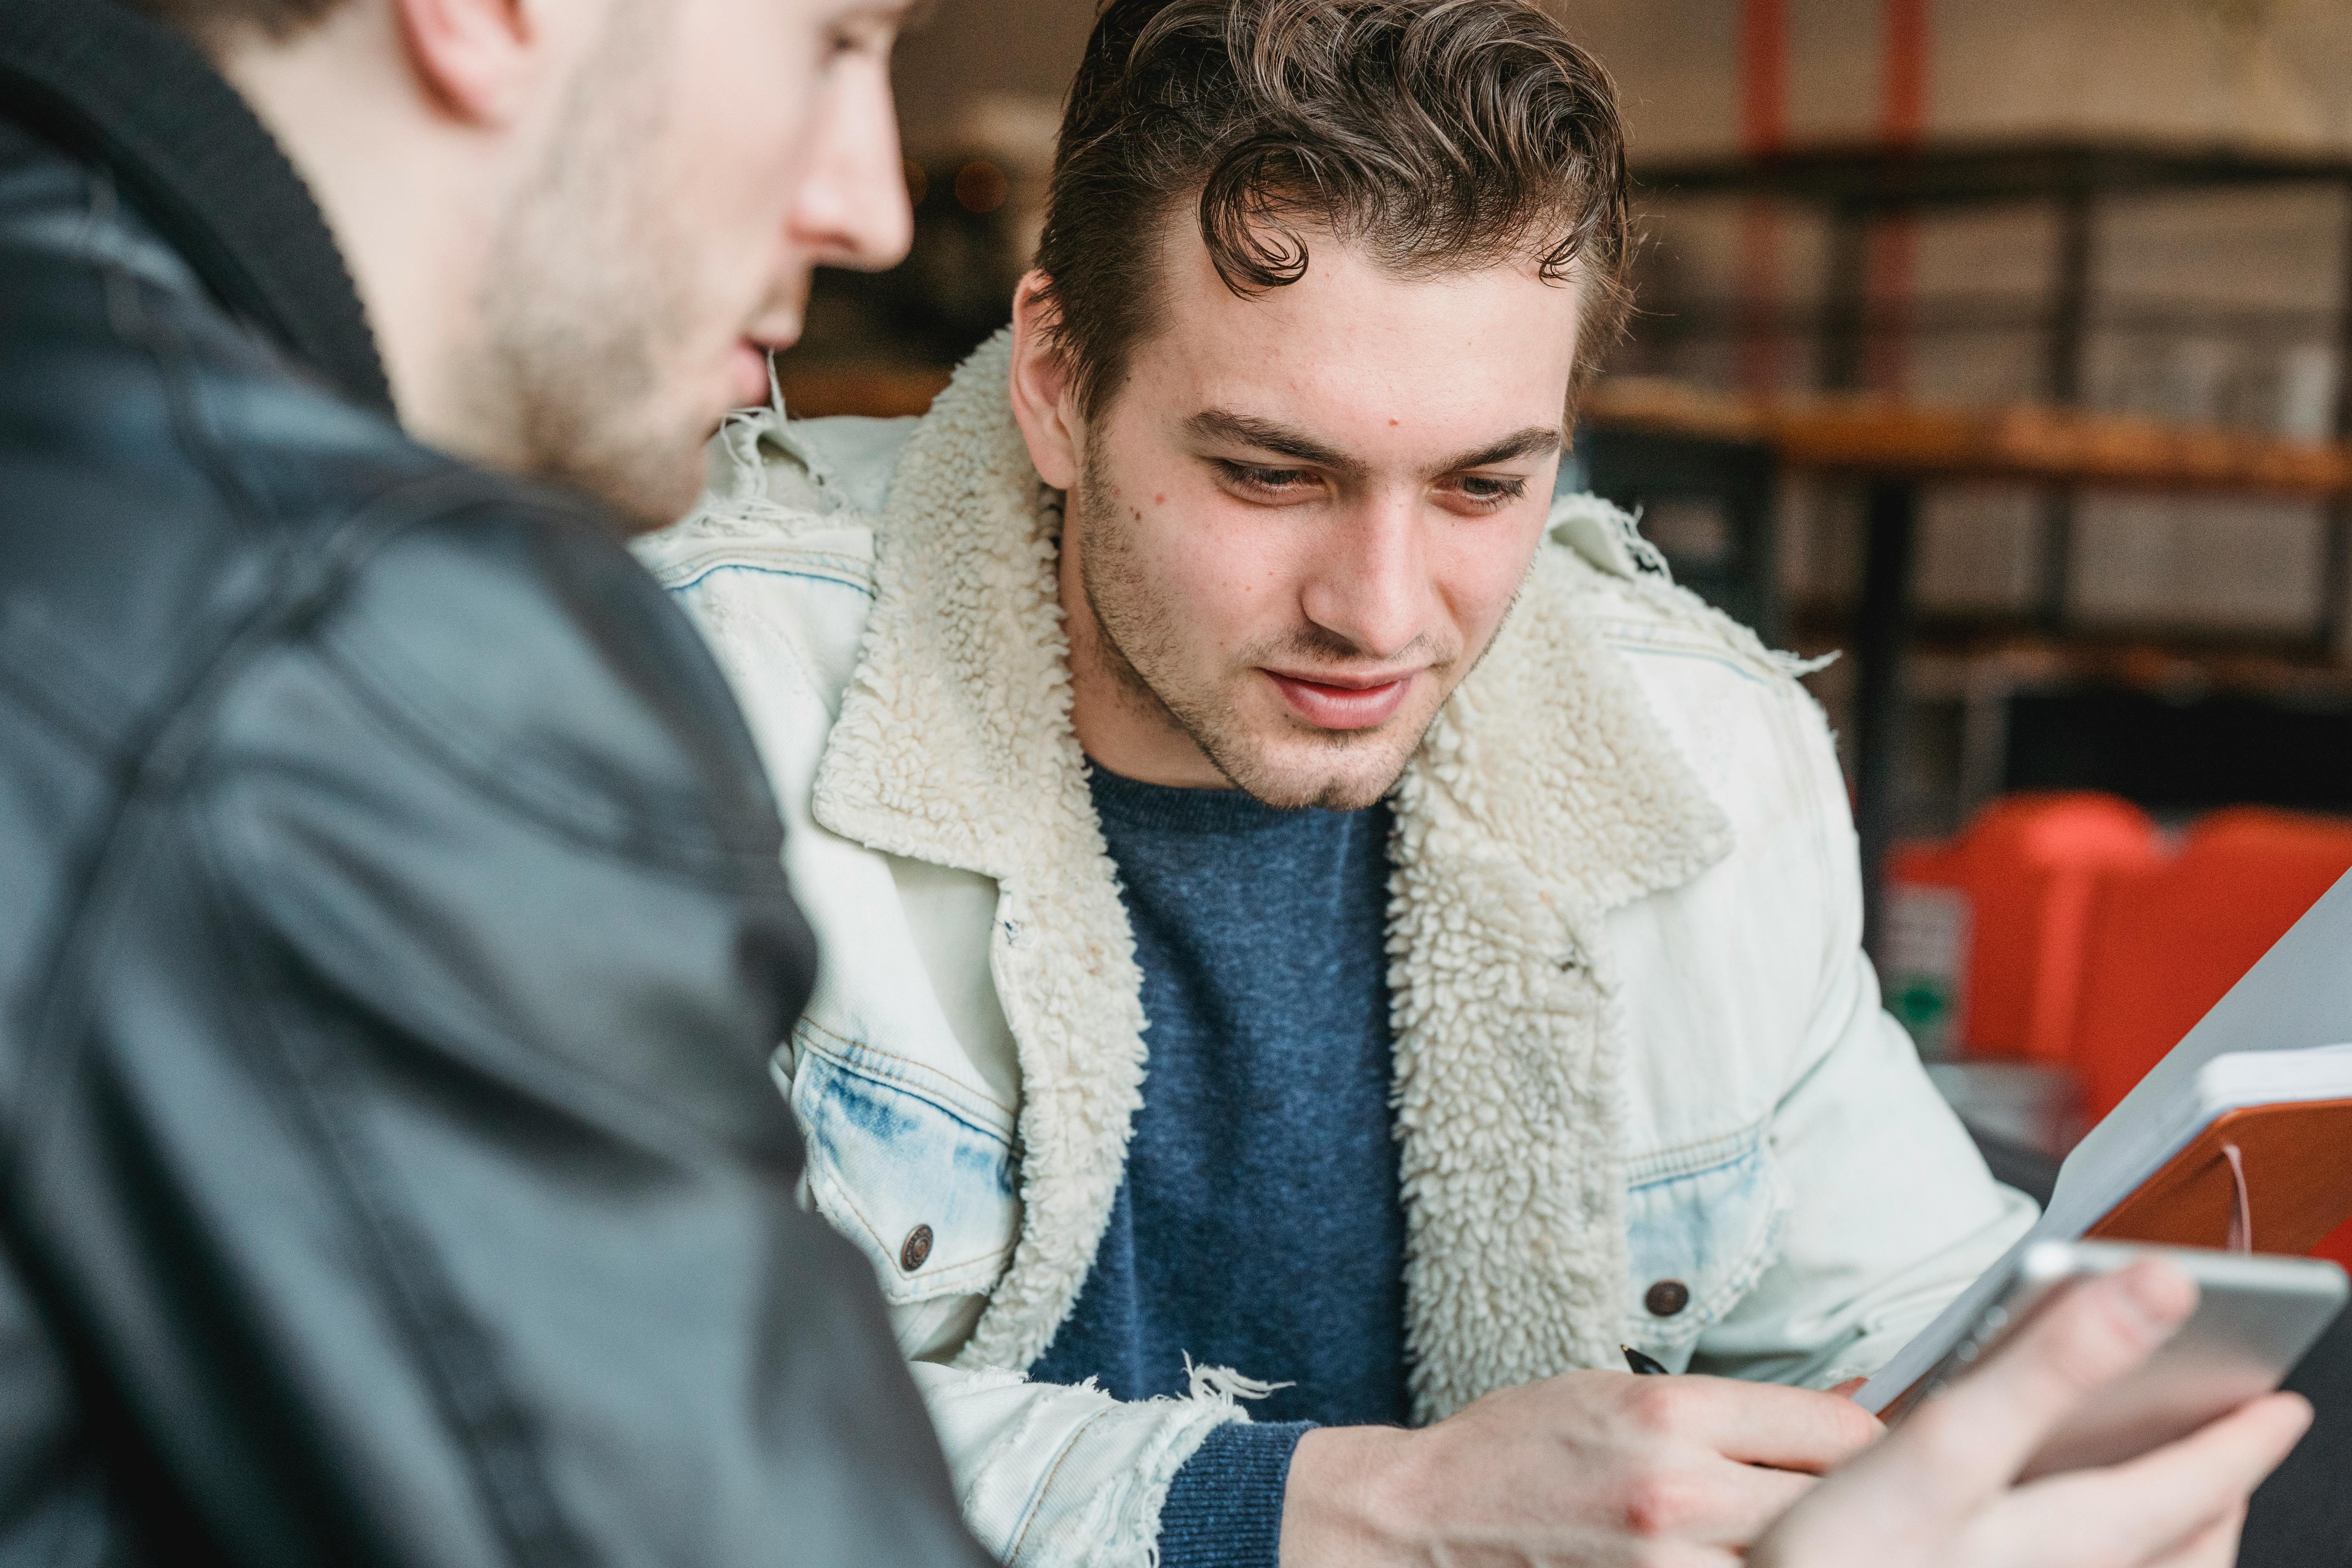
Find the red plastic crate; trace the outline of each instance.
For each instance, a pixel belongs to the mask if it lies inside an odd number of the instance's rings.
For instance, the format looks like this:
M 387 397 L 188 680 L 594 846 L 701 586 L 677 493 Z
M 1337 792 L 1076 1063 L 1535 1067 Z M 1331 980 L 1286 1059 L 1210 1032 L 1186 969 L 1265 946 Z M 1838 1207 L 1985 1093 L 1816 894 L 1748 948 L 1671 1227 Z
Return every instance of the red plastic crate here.
M 1973 1057 L 2063 1063 L 2072 1056 L 2088 922 L 2098 886 L 2107 875 L 2152 868 L 2160 863 L 2157 833 L 2146 813 L 2119 797 L 2093 792 L 2049 792 L 2006 795 L 1983 810 L 1961 836 L 1940 844 L 1900 846 L 1890 858 L 1890 883 L 1898 901 L 1908 889 L 1947 889 L 1965 898 L 1968 911 L 1964 983 L 1958 988 L 1958 1050 Z M 1905 975 L 1889 974 L 1900 1014 Z
M 2247 806 L 2217 812 L 2196 826 L 2177 858 L 2152 868 L 2117 873 L 2100 884 L 2092 911 L 2076 1026 L 2074 1058 L 2088 1115 L 2095 1119 L 2113 1108 L 2326 890 L 2352 868 L 2352 823 Z

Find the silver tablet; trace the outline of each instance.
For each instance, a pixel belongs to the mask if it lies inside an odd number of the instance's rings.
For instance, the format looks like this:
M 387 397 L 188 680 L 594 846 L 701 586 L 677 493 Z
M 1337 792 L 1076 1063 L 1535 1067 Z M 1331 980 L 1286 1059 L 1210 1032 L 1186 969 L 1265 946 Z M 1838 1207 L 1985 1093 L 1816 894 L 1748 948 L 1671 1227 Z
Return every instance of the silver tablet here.
M 2186 1435 L 2246 1401 L 2276 1387 L 2343 1308 L 2348 1292 L 2345 1270 L 2327 1260 L 2110 1243 L 2043 1241 L 2024 1250 L 2007 1286 L 1944 1361 L 1885 1415 L 1892 1423 L 1995 1347 L 2060 1287 L 2074 1279 L 2115 1272 L 2145 1257 L 2160 1258 L 2187 1274 L 2200 1288 L 2200 1302 L 2193 1315 L 2143 1366 L 2095 1392 L 2040 1449 L 2021 1478 L 2121 1462 Z

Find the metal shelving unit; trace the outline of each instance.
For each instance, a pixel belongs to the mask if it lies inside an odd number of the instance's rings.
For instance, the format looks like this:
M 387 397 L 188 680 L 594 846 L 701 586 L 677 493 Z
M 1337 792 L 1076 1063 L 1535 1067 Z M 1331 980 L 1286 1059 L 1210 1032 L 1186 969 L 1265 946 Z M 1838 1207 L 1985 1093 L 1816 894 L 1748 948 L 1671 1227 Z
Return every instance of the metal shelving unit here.
M 2024 325 L 2041 338 L 2037 394 L 2053 410 L 2081 408 L 2086 395 L 2089 344 L 2095 326 L 2113 323 L 2098 295 L 2098 230 L 2104 203 L 2156 194 L 2308 187 L 2341 197 L 2346 216 L 2334 320 L 2326 324 L 2339 370 L 2330 427 L 2339 442 L 2352 436 L 2352 158 L 2145 142 L 2056 140 L 1940 144 L 1910 149 L 1832 144 L 1763 155 L 1653 163 L 1636 171 L 1646 201 L 1713 196 L 1782 205 L 1818 216 L 1827 231 L 1819 308 L 1775 321 L 1728 310 L 1696 327 L 1726 334 L 1800 327 L 1812 339 L 1817 385 L 1827 395 L 1859 388 L 1873 333 L 1957 324 Z M 1915 565 L 1923 479 L 1964 476 L 1977 470 L 1862 464 L 1821 465 L 1849 475 L 1864 488 L 1864 587 L 1853 625 L 1853 650 L 1860 666 L 1854 711 L 1857 817 L 1872 874 L 1892 837 L 1894 781 L 1905 705 L 1904 655 L 1916 625 Z M 2057 238 L 2040 304 L 2019 318 L 1997 300 L 1908 301 L 1891 315 L 1872 308 L 1868 272 L 1873 235 L 1883 226 L 1958 211 L 2040 205 L 2055 213 Z M 2063 472 L 2063 465 L 2041 475 L 2042 531 L 2037 610 L 2027 619 L 2048 637 L 2065 637 L 2076 496 L 2084 483 L 2165 484 L 2171 481 Z M 2352 611 L 2352 513 L 2342 487 L 2250 483 L 2248 490 L 2315 496 L 2328 501 L 2320 611 L 2308 633 L 2312 657 L 2328 659 L 2344 640 Z M 2221 311 L 2201 325 L 2260 332 L 2278 326 L 2256 311 L 2235 322 Z

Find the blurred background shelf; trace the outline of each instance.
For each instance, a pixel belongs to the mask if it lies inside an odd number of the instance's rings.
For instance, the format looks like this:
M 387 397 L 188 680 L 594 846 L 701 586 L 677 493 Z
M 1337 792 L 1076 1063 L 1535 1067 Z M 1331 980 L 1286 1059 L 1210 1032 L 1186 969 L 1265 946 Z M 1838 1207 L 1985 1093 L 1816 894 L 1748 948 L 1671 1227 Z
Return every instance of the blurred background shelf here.
M 1884 866 L 1893 845 L 1919 826 L 1903 781 L 1923 749 L 1908 737 L 1910 713 L 1925 695 L 1906 669 L 1915 632 L 1922 500 L 1928 484 L 2026 481 L 2076 489 L 2285 498 L 2336 506 L 2352 487 L 2352 451 L 2336 443 L 2285 441 L 2243 430 L 2167 426 L 2144 419 L 2042 405 L 1938 410 L 1872 395 L 1730 396 L 1651 379 L 1609 379 L 1598 385 L 1581 411 L 1580 470 L 1562 477 L 1665 521 L 1651 531 L 1679 574 L 1771 637 L 1783 631 L 1774 482 L 1780 474 L 1844 479 L 1861 486 L 1864 519 L 1862 591 L 1843 607 L 1806 605 L 1816 622 L 1843 620 L 1849 653 L 1841 696 L 1853 738 L 1849 752 L 1864 875 L 1867 942 L 1875 954 L 1885 948 Z M 2031 697 L 1993 663 L 1958 677 L 1980 712 L 1964 713 L 1958 758 L 1927 755 L 1964 787 L 2064 782 L 2129 790 L 2216 787 L 2216 770 L 2196 765 L 2218 738 L 2263 743 L 2266 758 L 2296 755 L 2289 741 L 2333 738 L 2329 724 L 2306 711 L 2300 725 L 2263 704 L 2291 689 L 2307 710 L 2352 687 L 2319 675 L 2216 701 L 2154 644 L 2158 667 L 2175 677 L 2153 694 L 2097 689 L 2098 658 L 2070 658 L 2066 642 L 2043 632 L 2043 664 L 2074 670 Z M 2265 792 L 2228 798 L 2352 806 L 2352 779 L 2294 788 L 2292 769 L 2249 767 L 2220 774 L 2231 785 Z M 2305 651 L 2330 647 L 2323 626 L 2305 633 Z M 2236 669 L 2241 689 L 2260 682 L 2256 665 Z M 1968 616 L 1946 615 L 1965 650 Z M 2176 757 L 2189 763 L 2182 780 L 2166 777 Z

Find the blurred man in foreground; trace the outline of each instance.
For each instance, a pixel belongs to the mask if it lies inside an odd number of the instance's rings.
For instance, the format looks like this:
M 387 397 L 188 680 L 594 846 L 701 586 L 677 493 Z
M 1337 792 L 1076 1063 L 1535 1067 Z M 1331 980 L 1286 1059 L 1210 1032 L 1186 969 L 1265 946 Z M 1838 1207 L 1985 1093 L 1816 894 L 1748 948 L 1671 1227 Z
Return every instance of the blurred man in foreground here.
M 763 1057 L 808 993 L 809 948 L 779 873 L 777 828 L 746 739 L 700 650 L 580 498 L 491 478 L 485 468 L 563 479 L 640 519 L 680 505 L 702 426 L 753 392 L 761 350 L 790 339 L 808 265 L 887 261 L 905 233 L 881 74 L 893 14 L 782 0 L 391 0 L 173 6 L 245 96 L 173 36 L 98 0 L 0 0 L 0 1091 L 8 1168 L 0 1261 L 0 1560 L 121 1563 L 976 1563 L 856 1257 L 792 1205 L 801 1152 L 763 1083 Z M 1822 1489 L 1759 1548 L 1779 1562 L 1938 1568 L 1944 1534 L 1904 1558 L 1841 1521 L 1867 1521 L 1891 1543 L 2018 1513 L 1995 1465 L 1949 1486 L 1909 1433 L 1862 1460 L 1880 1479 Z M 2292 1423 L 2273 1407 L 2192 1439 L 2172 1468 L 2099 1478 L 2065 1495 L 2118 1516 L 2229 1512 Z M 2030 1447 L 2032 1402 L 1972 1415 L 1968 1432 Z M 2045 1405 L 2087 1361 L 2021 1366 Z
M 812 948 L 779 867 L 779 827 L 749 740 L 700 644 L 619 542 L 692 499 L 703 438 L 729 407 L 763 395 L 765 353 L 793 339 L 811 267 L 892 262 L 909 229 L 886 79 L 898 8 L 874 0 L 154 0 L 159 20 L 96 0 L 0 0 L 0 1098 L 7 1165 L 0 1281 L 0 1561 L 353 1564 L 978 1563 L 859 1256 L 792 1201 L 803 1151 L 766 1084 L 766 1057 L 809 991 Z

